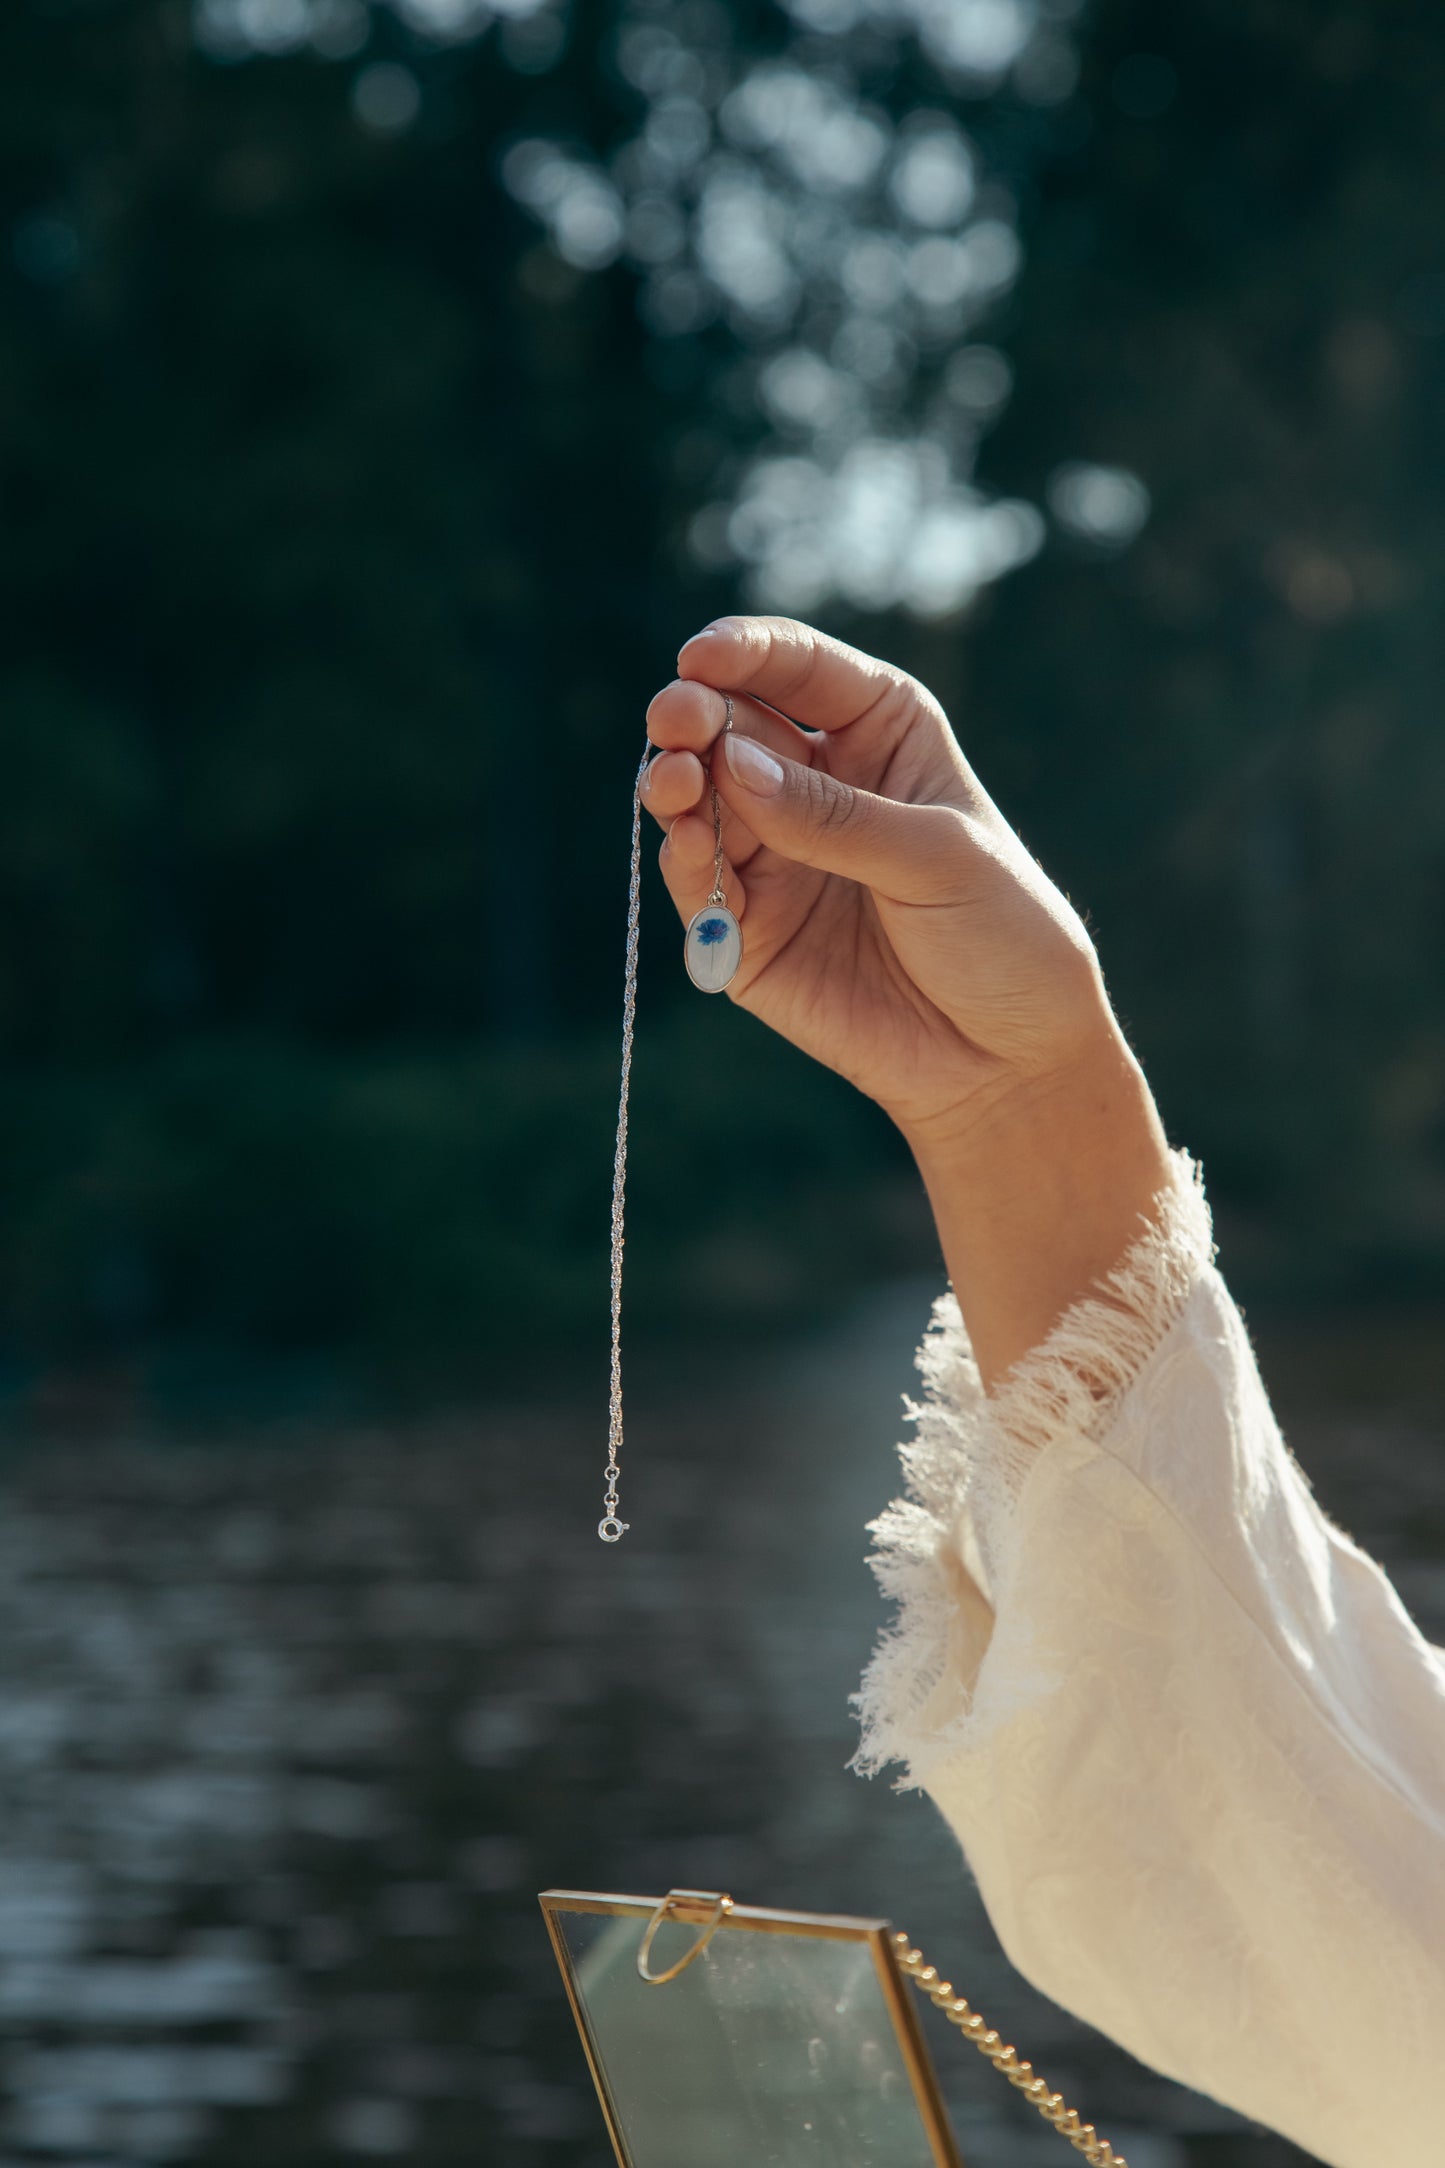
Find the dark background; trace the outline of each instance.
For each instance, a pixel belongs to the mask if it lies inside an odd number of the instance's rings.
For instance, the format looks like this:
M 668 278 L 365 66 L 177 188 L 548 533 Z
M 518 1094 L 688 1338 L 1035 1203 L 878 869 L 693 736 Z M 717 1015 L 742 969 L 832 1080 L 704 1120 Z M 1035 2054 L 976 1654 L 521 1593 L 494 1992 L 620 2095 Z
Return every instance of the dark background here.
M 648 701 L 692 629 L 733 607 L 788 608 L 912 669 L 938 692 L 987 788 L 1087 917 L 1172 1135 L 1204 1160 L 1229 1272 L 1324 1499 L 1394 1567 L 1423 1620 L 1440 1604 L 1445 1507 L 1431 1472 L 1445 1266 L 1445 735 L 1440 728 L 1445 378 L 1445 26 L 1431 0 L 1097 0 L 983 16 L 827 0 L 723 8 L 704 0 L 411 0 L 13 0 L 0 26 L 0 1348 L 13 1528 L 7 1755 L 15 1919 L 0 1887 L 0 1998 L 21 2015 L 6 2068 L 16 2160 L 409 2157 L 593 2163 L 601 2157 L 528 1905 L 543 1881 L 641 1887 L 732 1876 L 738 1896 L 900 1913 L 917 1935 L 960 1878 L 924 1814 L 846 1778 L 846 1698 L 877 1616 L 862 1573 L 787 1614 L 770 1481 L 807 1517 L 846 1421 L 777 1408 L 841 1320 L 857 1320 L 855 1515 L 823 1526 L 851 1571 L 941 1260 L 910 1167 L 884 1118 L 743 1015 L 690 992 L 647 835 L 627 1281 L 641 1524 L 627 1566 L 586 1556 L 605 1433 L 607 1203 L 616 1102 L 629 796 Z M 827 419 L 856 318 L 807 215 L 908 245 L 946 227 L 878 184 L 831 198 L 735 99 L 771 64 L 899 148 L 930 115 L 973 145 L 976 222 L 1018 237 L 1022 267 L 948 305 L 873 305 L 886 357 Z M 926 447 L 947 488 L 1028 507 L 1029 562 L 940 600 L 887 571 L 784 576 L 735 507 L 775 468 L 795 495 L 862 441 Z M 85 1962 L 188 1963 L 290 1966 L 227 1977 L 215 2039 L 264 2011 L 270 2080 L 155 2059 L 169 2018 L 130 2016 L 120 2064 L 87 2064 Z M 1004 2008 L 1140 2132 L 1134 2167 L 1284 2161 L 1285 2149 L 1157 2096 L 1036 2003 L 992 1953 Z M 766 186 L 787 278 L 730 277 L 706 203 L 719 158 Z M 172 1883 L 114 1851 L 132 1791 L 148 1800 Z M 76 1966 L 73 2003 L 4 1985 L 36 1952 Z M 981 2168 L 1033 2159 L 1021 2109 L 978 2141 Z M 776 362 L 831 355 L 831 389 L 788 403 Z M 709 1739 L 735 1771 L 726 1801 L 677 1777 Z M 313 1780 L 315 1704 L 362 1710 Z M 836 1846 L 779 1835 L 779 1796 L 838 1826 Z M 657 1632 L 675 1636 L 674 1678 L 646 1692 Z M 253 1823 L 211 1779 L 256 1784 Z
M 178 1348 L 341 1354 L 422 1377 L 488 1374 L 542 1319 L 595 1356 L 620 989 L 628 791 L 648 700 L 689 631 L 740 600 L 733 576 L 688 550 L 689 519 L 730 491 L 769 427 L 738 371 L 798 333 L 738 316 L 668 339 L 639 320 L 637 269 L 569 266 L 500 180 L 506 148 L 537 136 L 615 154 L 648 110 L 616 63 L 618 27 L 655 16 L 731 74 L 785 44 L 889 113 L 947 104 L 1018 205 L 1023 275 L 968 334 L 1007 356 L 1017 388 L 977 455 L 984 486 L 1040 503 L 1061 462 L 1089 459 L 1142 477 L 1153 512 L 1131 548 L 1099 547 L 1051 522 L 1041 554 L 959 617 L 819 605 L 820 622 L 913 668 L 938 690 L 989 788 L 1093 923 L 1111 982 L 1174 1134 L 1204 1159 L 1218 1204 L 1245 1228 L 1235 1269 L 1269 1292 L 1437 1291 L 1445 1249 L 1445 735 L 1439 730 L 1445 41 L 1429 6 L 1095 6 L 1069 26 L 1083 73 L 1062 105 L 946 81 L 909 35 L 806 32 L 775 8 L 579 8 L 534 50 L 528 12 L 472 36 L 433 40 L 390 11 L 333 10 L 347 59 L 317 55 L 301 1 L 253 0 L 255 43 L 201 42 L 185 7 L 36 0 L 0 26 L 0 178 L 11 240 L 4 272 L 3 848 L 4 1220 L 0 1328 L 16 1381 L 125 1354 L 146 1389 Z M 874 1178 L 904 1173 L 888 1129 L 737 1016 L 700 1016 L 676 970 L 665 896 L 648 863 L 632 1322 L 671 1327 L 699 1273 L 718 1302 L 793 1316 L 900 1257 Z M 404 125 L 359 120 L 357 84 L 380 64 L 418 101 Z M 728 1230 L 774 1254 L 766 1293 L 711 1259 Z M 902 433 L 938 356 L 924 351 L 894 397 Z M 710 1202 L 687 1220 L 667 1207 L 680 1187 Z

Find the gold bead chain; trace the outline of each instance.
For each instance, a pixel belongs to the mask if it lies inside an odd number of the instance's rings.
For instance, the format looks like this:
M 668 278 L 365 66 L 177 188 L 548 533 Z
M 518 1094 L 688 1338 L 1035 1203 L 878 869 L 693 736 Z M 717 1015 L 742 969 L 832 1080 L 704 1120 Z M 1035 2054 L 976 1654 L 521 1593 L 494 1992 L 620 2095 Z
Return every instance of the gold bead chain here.
M 900 1969 L 989 2060 L 1094 2168 L 1127 2168 L 1127 2163 L 1090 2124 L 1081 2123 L 1080 2118 L 1010 2045 L 1005 2044 L 948 1981 L 943 1980 L 903 1932 L 893 1936 L 894 1955 Z

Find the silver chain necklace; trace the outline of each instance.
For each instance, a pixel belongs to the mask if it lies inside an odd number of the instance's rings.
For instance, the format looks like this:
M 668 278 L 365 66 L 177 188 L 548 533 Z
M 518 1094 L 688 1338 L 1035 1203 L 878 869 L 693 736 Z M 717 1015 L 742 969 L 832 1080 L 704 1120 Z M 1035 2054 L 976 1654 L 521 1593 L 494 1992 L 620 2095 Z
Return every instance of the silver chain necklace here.
M 649 741 L 637 772 L 633 790 L 624 987 L 621 1078 L 612 1188 L 610 1263 L 611 1297 L 611 1350 L 608 1455 L 605 1473 L 604 1515 L 597 1527 L 603 1542 L 617 1543 L 630 1525 L 618 1516 L 618 1487 L 623 1429 L 621 1374 L 621 1298 L 629 1092 L 634 1037 L 640 901 L 641 790 L 653 752 Z M 714 838 L 714 885 L 702 908 L 690 919 L 684 939 L 684 963 L 692 982 L 704 992 L 722 992 L 731 981 L 742 958 L 742 936 L 738 921 L 727 905 L 723 882 L 721 802 L 716 787 L 710 788 Z M 726 694 L 725 733 L 733 727 L 733 702 Z

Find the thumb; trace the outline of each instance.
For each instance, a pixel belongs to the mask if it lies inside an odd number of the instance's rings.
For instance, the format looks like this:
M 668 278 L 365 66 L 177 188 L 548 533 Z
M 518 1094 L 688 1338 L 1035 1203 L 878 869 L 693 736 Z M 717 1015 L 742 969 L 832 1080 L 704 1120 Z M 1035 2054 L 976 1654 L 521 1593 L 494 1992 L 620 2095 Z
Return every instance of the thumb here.
M 712 764 L 719 794 L 762 844 L 793 861 L 858 882 L 897 902 L 938 903 L 956 878 L 966 835 L 965 816 L 955 807 L 904 804 L 842 782 L 821 769 L 780 756 L 748 736 L 729 731 L 720 734 L 724 757 Z

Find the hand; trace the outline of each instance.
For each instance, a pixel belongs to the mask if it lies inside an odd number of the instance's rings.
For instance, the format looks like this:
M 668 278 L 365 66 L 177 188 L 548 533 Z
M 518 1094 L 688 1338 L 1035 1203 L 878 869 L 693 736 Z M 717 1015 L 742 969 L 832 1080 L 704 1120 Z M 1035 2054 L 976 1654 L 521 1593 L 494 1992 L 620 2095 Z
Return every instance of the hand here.
M 647 771 L 642 802 L 668 831 L 660 862 L 684 923 L 702 906 L 714 880 L 709 778 L 723 799 L 724 891 L 744 930 L 744 957 L 729 996 L 876 1100 L 907 1134 L 928 1134 L 969 1122 L 1004 1090 L 1056 1069 L 1108 1028 L 1109 1013 L 1091 943 L 1076 913 L 1031 858 L 975 779 L 936 700 L 908 675 L 790 619 L 728 618 L 688 641 L 679 655 L 679 677 L 651 701 L 647 732 L 661 750 Z M 720 744 L 727 691 L 734 697 L 734 732 Z
M 955 1292 L 988 1390 L 1047 1333 L 1054 1320 L 1114 1266 L 1174 1175 L 1154 1101 L 1111 1013 L 1092 946 L 1077 914 L 1032 859 L 974 778 L 935 700 L 905 674 L 790 619 L 724 618 L 682 647 L 678 678 L 648 708 L 648 734 L 661 749 L 645 776 L 644 803 L 667 830 L 661 867 L 684 923 L 702 906 L 713 883 L 713 831 L 707 784 L 715 781 L 723 804 L 724 892 L 744 928 L 744 954 L 730 997 L 875 1098 L 907 1137 L 926 1184 Z M 727 691 L 734 697 L 734 728 L 720 745 Z

